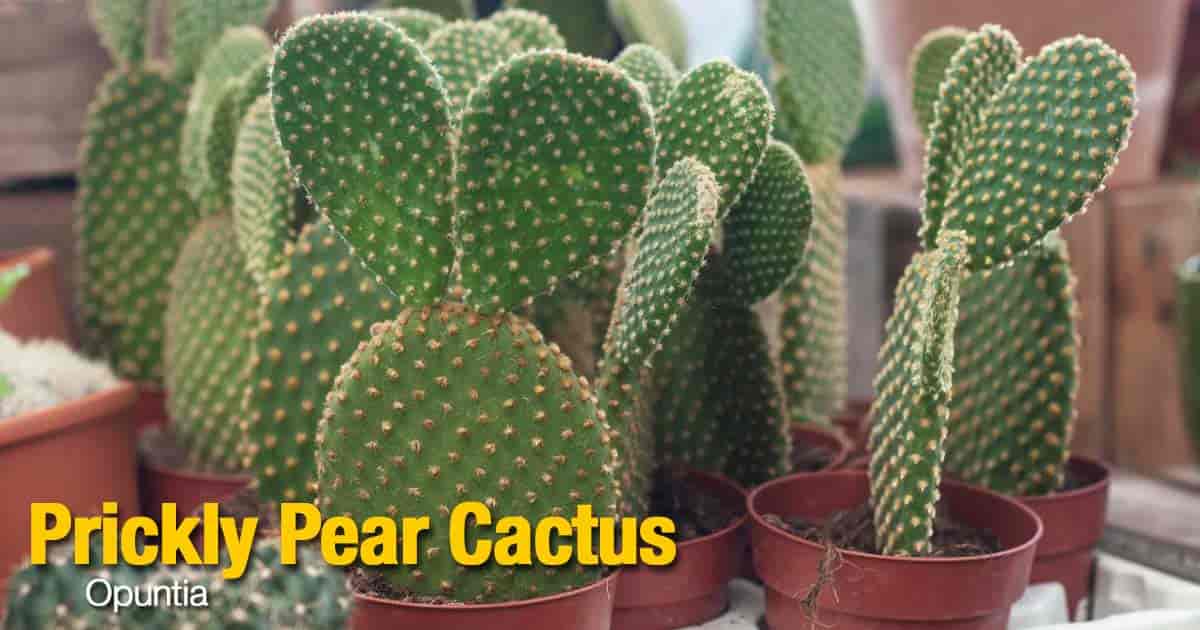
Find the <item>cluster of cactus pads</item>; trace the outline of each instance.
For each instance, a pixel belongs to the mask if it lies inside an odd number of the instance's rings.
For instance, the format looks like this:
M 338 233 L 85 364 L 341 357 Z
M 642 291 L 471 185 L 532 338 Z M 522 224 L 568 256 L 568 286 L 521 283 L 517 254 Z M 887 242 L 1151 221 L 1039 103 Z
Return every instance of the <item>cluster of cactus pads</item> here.
M 1063 243 L 1054 230 L 1082 210 L 1115 165 L 1127 141 L 1134 110 L 1134 77 L 1127 60 L 1099 40 L 1077 37 L 1061 40 L 1026 59 L 1013 36 L 998 26 L 986 26 L 974 33 L 943 32 L 924 40 L 928 48 L 917 51 L 913 68 L 936 76 L 915 78 L 915 86 L 939 85 L 937 99 L 929 106 L 922 234 L 925 250 L 914 257 L 899 284 L 894 314 L 888 321 L 876 389 L 870 474 L 877 542 L 886 554 L 907 555 L 929 554 L 943 466 L 962 478 L 1013 494 L 1040 494 L 1056 490 L 1062 482 L 1073 415 L 1078 357 L 1073 282 Z M 929 88 L 920 87 L 919 105 Z

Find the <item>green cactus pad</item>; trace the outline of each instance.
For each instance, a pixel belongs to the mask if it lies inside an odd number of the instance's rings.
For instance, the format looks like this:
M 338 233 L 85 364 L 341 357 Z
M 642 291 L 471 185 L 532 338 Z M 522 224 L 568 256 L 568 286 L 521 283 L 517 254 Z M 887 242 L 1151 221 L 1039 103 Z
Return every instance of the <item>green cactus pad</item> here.
M 111 73 L 100 86 L 86 118 L 79 177 L 80 187 L 75 209 L 78 244 L 78 300 L 86 352 L 105 357 L 122 378 L 157 383 L 162 377 L 162 322 L 168 295 L 167 277 L 186 236 L 200 215 L 182 188 L 178 142 L 186 105 L 186 87 L 155 68 L 130 69 Z
M 464 118 L 456 176 L 458 195 L 457 236 L 461 244 L 461 284 L 468 302 L 487 308 L 510 308 L 554 287 L 563 279 L 606 258 L 630 230 L 645 203 L 654 179 L 654 133 L 651 110 L 631 80 L 608 63 L 565 52 L 541 51 L 521 55 L 505 65 L 472 93 Z
M 145 60 L 148 37 L 148 24 L 151 13 L 151 0 L 88 0 L 88 5 L 93 23 L 101 41 L 117 65 L 125 67 L 140 65 Z
M 171 295 L 165 318 L 166 336 L 164 352 L 167 411 L 173 433 L 187 453 L 190 465 L 203 470 L 237 470 L 240 466 L 235 451 L 239 439 L 243 397 L 253 345 L 251 338 L 257 319 L 258 293 L 238 248 L 231 219 L 224 215 L 203 220 L 185 243 L 171 277 Z
M 413 9 L 420 10 L 435 14 L 447 20 L 471 19 L 475 17 L 474 0 L 379 0 L 372 6 L 376 9 Z
M 609 13 L 625 44 L 645 43 L 662 52 L 678 67 L 686 67 L 688 60 L 688 41 L 685 21 L 677 3 L 673 0 L 608 0 Z
M 272 270 L 282 263 L 286 245 L 295 238 L 296 217 L 292 182 L 287 170 L 285 155 L 276 138 L 270 96 L 264 94 L 257 99 L 248 112 L 238 135 L 232 169 L 232 195 L 233 219 L 238 242 L 246 261 L 247 269 L 260 286 Z
M 841 188 L 841 173 L 836 163 L 807 167 L 813 192 L 813 219 L 808 247 L 798 269 L 781 289 L 780 346 L 781 373 L 790 419 L 795 422 L 824 422 L 841 409 L 846 397 L 848 370 L 847 364 L 846 239 L 846 210 Z
M 110 609 L 93 607 L 88 603 L 87 594 L 88 583 L 95 579 L 103 579 L 115 586 L 135 586 L 141 583 L 145 572 L 141 569 L 123 564 L 108 567 L 102 564 L 102 541 L 100 536 L 93 536 L 88 547 L 89 562 L 78 566 L 74 560 L 74 538 L 48 547 L 45 566 L 26 564 L 16 567 L 7 581 L 6 608 L 3 627 L 8 630 L 115 630 L 121 627 L 111 613 Z
M 176 0 L 170 3 L 169 51 L 174 64 L 174 73 L 185 79 L 192 76 L 202 64 L 210 47 L 221 38 L 226 29 L 242 25 L 261 25 L 274 8 L 276 0 L 225 0 L 218 2 L 207 0 Z
M 964 141 L 981 122 L 984 106 L 991 97 L 1001 89 L 1022 60 L 1021 47 L 1009 32 L 998 26 L 986 25 L 977 32 L 969 35 L 951 58 L 938 88 L 938 99 L 934 105 L 934 123 L 921 129 L 928 134 L 925 159 L 921 237 L 926 249 L 934 248 L 947 211 L 947 198 L 967 156 L 963 153 Z
M 633 79 L 645 87 L 652 107 L 657 110 L 666 103 L 681 76 L 675 65 L 663 53 L 646 44 L 633 44 L 623 50 L 613 63 L 624 71 Z
M 925 133 L 935 121 L 937 103 L 940 96 L 940 87 L 953 57 L 966 40 L 970 32 L 958 27 L 943 27 L 927 33 L 915 46 L 910 59 L 912 90 L 912 107 L 920 130 Z
M 215 197 L 223 212 L 232 208 L 232 187 L 233 177 L 232 168 L 238 133 L 245 116 L 254 101 L 268 92 L 269 56 L 265 56 L 241 76 L 228 83 L 223 91 L 213 117 L 212 128 L 209 134 L 205 152 L 209 176 L 214 186 Z
M 812 2 L 801 0 L 767 0 L 762 23 L 767 51 L 773 63 L 774 85 L 779 101 L 780 125 L 786 137 L 806 164 L 836 160 L 853 136 L 864 108 L 867 68 L 857 20 L 851 0 Z
M 552 514 L 573 515 L 575 504 L 592 503 L 598 515 L 612 514 L 604 507 L 613 492 L 608 439 L 590 387 L 572 371 L 570 361 L 529 323 L 511 314 L 482 315 L 460 304 L 443 304 L 405 311 L 397 320 L 378 324 L 370 341 L 362 343 L 338 375 L 317 435 L 319 505 L 325 514 L 346 514 L 360 519 L 370 515 L 430 515 L 433 527 L 422 536 L 424 554 L 417 566 L 388 568 L 383 575 L 396 587 L 417 595 L 448 597 L 459 602 L 506 601 L 556 593 L 594 581 L 603 569 L 578 565 L 511 567 L 490 563 L 475 568 L 458 565 L 449 553 L 448 524 L 451 509 L 465 501 L 478 501 L 490 506 L 495 516 L 522 516 L 533 522 Z M 479 537 L 495 537 L 494 533 L 480 529 Z
M 1126 146 L 1134 113 L 1134 76 L 1127 59 L 1099 40 L 1079 36 L 1052 43 L 1013 74 L 1003 89 L 988 101 L 977 129 L 964 139 L 962 167 L 947 198 L 943 229 L 963 230 L 968 234 L 969 268 L 978 269 L 1001 263 L 1028 249 L 1072 216 L 1082 211 L 1117 163 L 1117 154 Z
M 275 123 L 292 172 L 381 283 L 396 293 L 402 303 L 429 303 L 445 294 L 454 252 L 448 237 L 451 225 L 452 131 L 450 105 L 440 78 L 413 40 L 383 21 L 360 14 L 337 14 L 306 19 L 290 30 L 276 50 L 271 76 Z
M 719 195 L 716 180 L 711 171 L 698 160 L 685 158 L 674 165 L 659 183 L 646 208 L 633 257 L 625 270 L 618 292 L 618 301 L 605 343 L 605 359 L 611 365 L 641 366 L 647 363 L 689 297 L 704 260 L 704 256 L 715 236 Z
M 1077 332 L 1078 309 L 1073 295 L 1074 283 L 1064 241 L 1053 235 L 1008 266 L 971 273 L 962 279 L 959 318 L 955 339 L 954 395 L 951 403 L 946 468 L 959 479 L 1010 495 L 1044 495 L 1061 489 L 1073 423 L 1076 413 L 1075 398 L 1078 381 L 1079 340 Z
M 350 254 L 347 246 L 324 220 L 306 226 L 295 244 L 286 248 L 283 265 L 273 271 L 263 287 L 255 354 L 251 361 L 245 409 L 245 437 L 242 442 L 245 467 L 255 471 L 259 496 L 270 502 L 311 500 L 316 473 L 312 442 L 325 399 L 340 368 L 360 342 L 368 338 L 371 324 L 395 318 L 395 300 L 381 290 Z
M 748 186 L 765 151 L 774 118 L 774 111 L 767 93 L 758 77 L 724 60 L 718 60 L 703 64 L 684 75 L 664 106 L 656 113 L 659 138 L 658 167 L 664 173 L 683 157 L 694 156 L 711 169 L 715 175 L 721 190 L 721 217 Z
M 196 75 L 189 99 L 187 117 L 181 137 L 180 161 L 188 192 L 208 213 L 229 211 L 228 172 L 213 172 L 209 158 L 210 138 L 214 133 L 214 119 L 227 92 L 246 69 L 267 58 L 271 50 L 271 42 L 264 32 L 255 27 L 240 27 L 227 30 L 206 56 Z M 225 150 L 232 151 L 232 146 L 225 146 Z
M 433 33 L 421 48 L 429 57 L 442 80 L 451 104 L 456 112 L 462 110 L 472 89 L 507 60 L 519 52 L 519 47 L 505 32 L 487 22 L 453 22 Z
M 520 52 L 549 49 L 554 50 L 566 50 L 566 42 L 554 24 L 545 15 L 522 9 L 501 9 L 488 18 L 489 22 L 506 34 L 509 39 L 517 45 Z
M 400 8 L 371 10 L 368 14 L 381 19 L 402 31 L 414 41 L 419 43 L 424 42 L 436 31 L 448 24 L 443 17 L 435 13 L 425 10 L 402 7 Z
M 1200 257 L 1192 256 L 1178 270 L 1176 279 L 1177 309 L 1177 328 L 1179 336 L 1179 358 L 1180 380 L 1183 397 L 1185 418 L 1195 453 L 1200 454 Z
M 505 7 L 527 9 L 546 16 L 555 24 L 566 41 L 569 50 L 592 57 L 606 59 L 616 53 L 619 43 L 619 37 L 610 19 L 605 0 L 577 0 L 570 2 L 559 0 L 506 0 L 502 3 Z
M 954 330 L 958 317 L 959 286 L 966 257 L 964 233 L 947 230 L 942 236 L 937 250 L 919 253 L 914 257 L 897 287 L 894 310 L 885 327 L 885 341 L 880 353 L 880 370 L 875 380 L 876 401 L 872 411 L 870 486 L 877 543 L 884 554 L 905 556 L 930 554 L 951 394 L 954 353 Z
M 723 224 L 725 257 L 728 263 L 731 280 L 725 288 L 727 297 L 749 306 L 771 295 L 796 272 L 807 248 L 813 213 L 812 191 L 800 159 L 791 148 L 780 142 L 772 140 L 750 186 L 731 210 Z

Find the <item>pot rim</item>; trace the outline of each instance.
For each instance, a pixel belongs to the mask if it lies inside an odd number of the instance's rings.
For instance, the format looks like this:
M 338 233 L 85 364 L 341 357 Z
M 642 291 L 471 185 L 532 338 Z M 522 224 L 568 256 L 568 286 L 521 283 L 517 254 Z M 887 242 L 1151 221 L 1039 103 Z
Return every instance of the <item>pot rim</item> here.
M 1111 466 L 1099 459 L 1083 455 L 1072 454 L 1069 458 L 1067 463 L 1068 469 L 1073 461 L 1096 468 L 1102 473 L 1099 479 L 1078 488 L 1064 492 L 1057 492 L 1045 495 L 1021 495 L 1012 497 L 1023 503 L 1038 505 L 1087 496 L 1102 491 L 1110 485 L 1112 474 Z
M 27 264 L 31 274 L 46 268 L 55 260 L 55 252 L 48 247 L 39 245 L 9 250 L 0 250 L 0 269 L 23 263 Z
M 854 450 L 854 442 L 841 431 L 810 423 L 793 423 L 788 429 L 790 439 L 795 443 L 797 434 L 810 433 L 820 434 L 828 437 L 837 443 L 838 447 L 831 457 L 829 462 L 824 469 L 815 472 L 826 472 L 840 469 L 846 464 Z
M 6 419 L 0 419 L 0 448 L 10 447 L 17 444 L 68 430 L 77 426 L 109 417 L 123 409 L 131 407 L 136 398 L 136 388 L 132 382 L 121 380 L 113 386 L 74 400 L 31 411 Z
M 731 535 L 748 522 L 749 514 L 745 500 L 748 495 L 747 490 L 740 484 L 723 474 L 709 472 L 690 467 L 682 467 L 687 477 L 705 477 L 738 492 L 741 497 L 740 515 L 732 520 L 724 527 L 712 533 L 676 544 L 677 554 L 689 547 L 709 542 L 722 537 Z M 631 568 L 636 569 L 642 565 L 635 565 Z
M 456 602 L 444 604 L 436 604 L 395 600 L 354 592 L 353 599 L 380 605 L 416 609 L 424 611 L 446 611 L 448 615 L 458 611 L 468 611 L 472 612 L 526 607 L 539 605 L 578 596 L 603 588 L 610 591 L 614 600 L 616 595 L 616 581 L 622 571 L 618 568 L 597 581 L 585 586 L 554 594 L 519 600 L 478 604 L 468 604 Z
M 1044 535 L 1044 524 L 1033 510 L 1016 499 L 965 483 L 943 479 L 940 485 L 991 495 L 1000 499 L 1015 510 L 1024 514 L 1036 524 L 1036 532 L 1021 544 L 989 554 L 951 558 L 932 557 L 891 556 L 880 554 L 874 554 L 836 547 L 844 557 L 867 559 L 878 562 L 889 562 L 938 566 L 963 564 L 1000 559 L 1022 554 L 1035 547 Z M 822 472 L 796 473 L 769 481 L 754 488 L 747 497 L 747 510 L 755 525 L 795 543 L 820 551 L 824 547 L 769 523 L 755 508 L 755 501 L 764 490 L 775 486 L 820 476 L 867 476 L 867 470 L 840 470 Z

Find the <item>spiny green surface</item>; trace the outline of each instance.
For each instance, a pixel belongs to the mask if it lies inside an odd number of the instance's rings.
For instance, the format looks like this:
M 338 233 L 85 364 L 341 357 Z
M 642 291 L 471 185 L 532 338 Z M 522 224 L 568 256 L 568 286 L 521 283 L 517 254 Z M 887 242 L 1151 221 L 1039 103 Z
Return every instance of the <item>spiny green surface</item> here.
M 912 89 L 912 107 L 920 130 L 925 133 L 935 121 L 937 104 L 940 96 L 940 87 L 953 57 L 966 40 L 970 32 L 958 27 L 943 27 L 927 33 L 915 46 L 910 58 Z
M 393 26 L 398 28 L 416 42 L 425 42 L 433 33 L 446 25 L 446 19 L 435 13 L 425 10 L 401 7 L 389 9 L 378 9 L 370 11 L 370 15 L 381 19 Z
M 239 246 L 246 261 L 247 269 L 259 285 L 265 281 L 270 272 L 283 261 L 285 247 L 295 236 L 295 209 L 292 180 L 288 175 L 285 154 L 276 137 L 272 116 L 270 96 L 264 94 L 257 99 L 248 112 L 239 131 L 232 166 L 232 202 L 234 226 Z
M 502 9 L 489 17 L 487 21 L 502 31 L 522 51 L 541 50 L 546 49 L 561 50 L 566 49 L 566 42 L 552 21 L 544 15 L 523 9 Z
M 1075 285 L 1064 241 L 1053 235 L 1007 266 L 966 274 L 961 283 L 960 314 L 955 337 L 954 385 L 946 450 L 946 469 L 957 478 L 1002 493 L 1021 496 L 1050 494 L 1062 486 L 1076 407 L 1079 362 L 1078 309 L 1073 294 Z
M 164 349 L 166 405 L 172 431 L 186 452 L 190 465 L 203 470 L 237 470 L 240 464 L 235 452 L 240 433 L 243 394 L 247 383 L 247 369 L 253 348 L 252 335 L 257 319 L 258 293 L 238 248 L 231 219 L 225 216 L 208 218 L 197 226 L 183 248 L 171 277 L 171 294 L 166 316 L 166 340 Z
M 454 251 L 448 237 L 452 218 L 451 188 L 453 172 L 451 107 L 441 80 L 415 43 L 400 31 L 375 18 L 353 13 L 308 18 L 291 29 L 277 48 L 271 76 L 275 123 L 291 169 L 323 214 L 329 218 L 380 282 L 398 295 L 402 303 L 428 304 L 445 294 Z
M 169 50 L 176 75 L 187 79 L 201 66 L 210 47 L 221 38 L 226 29 L 241 25 L 261 25 L 274 8 L 275 0 L 223 0 L 219 2 L 208 0 L 175 0 L 169 3 Z
M 421 10 L 436 14 L 447 20 L 469 19 L 475 17 L 474 4 L 473 0 L 378 0 L 373 6 L 377 9 L 408 8 Z
M 647 44 L 634 44 L 625 48 L 613 63 L 645 88 L 652 106 L 656 111 L 665 104 L 681 76 L 675 65 L 661 52 Z
M 148 24 L 151 10 L 151 0 L 88 0 L 91 18 L 101 42 L 118 65 L 125 66 L 133 66 L 141 64 L 146 56 Z
M 659 137 L 658 166 L 661 172 L 666 172 L 680 159 L 690 156 L 696 157 L 713 171 L 721 189 L 721 216 L 737 199 L 749 184 L 766 148 L 774 116 L 769 97 L 758 76 L 736 67 L 724 59 L 703 64 L 684 75 L 664 106 L 657 111 L 656 124 Z
M 1178 270 L 1176 283 L 1177 299 L 1177 323 L 1180 339 L 1178 350 L 1179 354 L 1180 378 L 1187 427 L 1196 452 L 1200 454 L 1200 257 L 1192 257 Z
M 685 20 L 675 0 L 608 0 L 609 13 L 625 44 L 645 43 L 667 55 L 677 67 L 687 67 L 688 41 Z
M 886 555 L 919 556 L 930 552 L 938 498 L 952 384 L 954 357 L 954 330 L 958 317 L 959 286 L 966 257 L 965 236 L 961 232 L 945 231 L 936 250 L 916 254 L 897 287 L 894 310 L 885 327 L 885 340 L 880 352 L 880 370 L 875 379 L 876 398 L 870 442 L 870 487 L 877 544 Z
M 227 90 L 247 68 L 266 58 L 271 50 L 271 43 L 266 34 L 256 27 L 240 27 L 227 30 L 208 53 L 198 71 L 190 93 L 187 116 L 181 136 L 180 161 L 188 192 L 208 213 L 229 211 L 229 190 L 228 173 L 213 172 L 209 159 L 209 141 L 214 132 L 214 120 Z
M 395 300 L 381 289 L 351 256 L 347 247 L 324 220 L 306 226 L 294 245 L 289 244 L 283 255 L 283 264 L 272 272 L 263 285 L 255 354 L 250 363 L 245 410 L 245 435 L 241 445 L 245 467 L 256 471 L 258 496 L 269 502 L 311 500 L 316 479 L 316 464 L 312 457 L 314 437 L 327 394 L 342 364 L 348 359 L 358 343 L 368 338 L 371 324 L 395 318 Z
M 783 309 L 780 320 L 780 351 L 781 373 L 790 419 L 795 422 L 824 422 L 841 409 L 846 397 L 848 370 L 847 366 L 846 237 L 846 209 L 841 187 L 841 173 L 836 163 L 806 167 L 813 193 L 813 219 L 808 246 L 798 269 L 781 290 L 780 299 Z
M 965 138 L 980 124 L 987 101 L 1003 87 L 1008 78 L 1021 62 L 1022 52 L 1019 44 L 1009 32 L 998 26 L 986 25 L 977 32 L 969 35 L 951 58 L 940 85 L 932 125 L 922 128 L 928 135 L 925 158 L 921 236 L 926 250 L 935 247 L 938 233 L 942 226 L 947 209 L 947 200 L 956 178 L 968 156 L 964 152 L 966 145 Z
M 509 8 L 522 8 L 547 16 L 557 27 L 564 38 L 570 51 L 598 58 L 609 58 L 616 53 L 619 42 L 619 37 L 610 19 L 605 0 L 574 0 L 570 2 L 559 0 L 505 0 L 502 5 Z
M 462 305 L 445 303 L 403 313 L 396 321 L 378 324 L 370 341 L 362 344 L 338 375 L 317 434 L 319 505 L 326 515 L 347 514 L 360 519 L 370 515 L 430 514 L 433 527 L 422 537 L 425 552 L 418 566 L 389 568 L 383 573 L 394 586 L 419 595 L 449 597 L 459 602 L 502 601 L 556 593 L 594 581 L 602 569 L 569 564 L 558 568 L 539 566 L 504 568 L 492 562 L 479 567 L 462 567 L 449 554 L 448 521 L 451 509 L 463 501 L 483 501 L 497 515 L 523 516 L 532 522 L 552 514 L 572 515 L 576 504 L 590 501 L 599 515 L 607 515 L 612 485 L 608 439 L 588 383 L 574 374 L 567 358 L 529 323 L 511 314 L 481 315 Z
M 457 207 L 456 228 L 461 247 L 460 273 L 466 301 L 484 308 L 510 308 L 535 295 L 551 290 L 566 276 L 599 263 L 613 252 L 637 219 L 654 181 L 654 128 L 650 108 L 630 79 L 606 62 L 560 51 L 529 52 L 507 63 L 473 93 L 463 118 L 463 133 L 456 165 Z
M 162 378 L 162 322 L 167 300 L 167 277 L 184 240 L 201 215 L 182 187 L 178 140 L 186 106 L 186 86 L 156 68 L 149 67 L 112 72 L 101 85 L 86 117 L 75 215 L 78 253 L 78 299 L 85 349 L 91 355 L 104 357 L 123 378 L 154 383 Z
M 1078 36 L 1049 44 L 1035 57 L 1027 61 L 987 103 L 978 126 L 963 140 L 964 161 L 947 199 L 943 230 L 963 230 L 968 234 L 969 268 L 979 269 L 1003 262 L 1022 252 L 1084 208 L 1117 163 L 1117 154 L 1126 146 L 1134 113 L 1134 76 L 1127 60 L 1100 40 Z
M 110 623 L 108 609 L 91 607 L 86 598 L 87 584 L 98 577 L 115 586 L 130 586 L 140 584 L 143 574 L 142 570 L 122 564 L 108 567 L 100 563 L 102 552 L 101 537 L 94 536 L 89 547 L 89 563 L 77 566 L 74 561 L 74 540 L 53 545 L 47 551 L 47 564 L 38 566 L 27 564 L 16 568 L 7 581 L 5 614 L 3 626 L 5 630 L 98 630 L 119 627 L 114 619 Z
M 429 58 L 441 78 L 452 107 L 457 112 L 462 110 L 472 89 L 507 60 L 519 52 L 520 48 L 505 32 L 488 22 L 453 22 L 433 33 L 421 48 Z
M 269 55 L 265 55 L 241 75 L 226 84 L 213 117 L 212 126 L 206 145 L 205 155 L 209 176 L 214 185 L 214 199 L 218 200 L 220 210 L 227 213 L 232 207 L 233 162 L 238 134 L 246 113 L 257 98 L 268 93 Z
M 837 159 L 854 134 L 865 106 L 866 64 L 858 23 L 851 0 L 766 0 L 762 21 L 766 49 L 773 63 L 774 90 L 779 100 L 780 125 L 786 137 L 807 164 Z
M 802 164 L 793 149 L 772 139 L 750 185 L 723 222 L 724 251 L 730 277 L 725 296 L 748 306 L 766 298 L 773 293 L 797 271 L 807 247 L 813 218 L 812 192 Z

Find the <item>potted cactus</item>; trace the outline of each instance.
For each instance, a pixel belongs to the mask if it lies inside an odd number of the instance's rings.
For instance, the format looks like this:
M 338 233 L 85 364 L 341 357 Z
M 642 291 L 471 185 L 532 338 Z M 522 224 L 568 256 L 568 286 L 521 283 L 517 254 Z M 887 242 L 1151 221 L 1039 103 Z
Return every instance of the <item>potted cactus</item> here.
M 970 448 L 947 438 L 958 424 L 972 424 L 974 417 L 952 417 L 952 409 L 995 396 L 998 405 L 1014 405 L 1003 426 L 987 425 L 985 433 L 1004 433 L 1008 423 L 1031 426 L 1049 444 L 1057 437 L 1039 432 L 1052 418 L 1039 418 L 1020 383 L 1044 374 L 1046 392 L 1031 396 L 1067 395 L 1073 388 L 1072 359 L 1042 348 L 1074 343 L 1061 247 L 1049 233 L 1083 209 L 1111 171 L 1127 141 L 1134 104 L 1133 76 L 1127 61 L 1101 41 L 1079 37 L 1061 40 L 1026 59 L 1010 33 L 991 25 L 968 35 L 948 62 L 930 126 L 921 236 L 926 249 L 914 258 L 897 289 L 896 309 L 888 322 L 876 386 L 869 472 L 819 473 L 776 480 L 760 487 L 750 496 L 755 564 L 768 590 L 768 624 L 787 628 L 815 615 L 846 628 L 877 626 L 885 620 L 969 628 L 1003 628 L 1010 608 L 1026 587 L 1042 527 L 1036 515 L 1020 502 L 985 489 L 941 478 L 947 462 L 999 475 L 1037 460 L 1041 483 L 1050 485 L 1061 477 L 1062 451 L 1015 439 L 1023 451 L 1008 454 L 1009 468 L 991 465 L 998 452 L 967 454 L 952 449 Z M 1042 326 L 1011 330 L 1030 346 L 1016 356 L 1039 358 L 1041 368 L 1011 382 L 995 372 L 1013 370 L 1014 359 L 997 367 L 977 332 L 959 322 L 960 310 L 979 313 L 989 298 L 998 300 L 997 285 L 1021 296 L 1031 287 L 1044 292 L 1046 307 L 1061 315 Z M 1057 282 L 1027 280 L 1030 268 L 1058 271 Z

